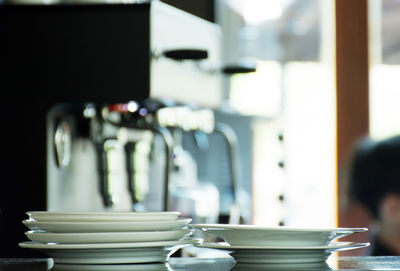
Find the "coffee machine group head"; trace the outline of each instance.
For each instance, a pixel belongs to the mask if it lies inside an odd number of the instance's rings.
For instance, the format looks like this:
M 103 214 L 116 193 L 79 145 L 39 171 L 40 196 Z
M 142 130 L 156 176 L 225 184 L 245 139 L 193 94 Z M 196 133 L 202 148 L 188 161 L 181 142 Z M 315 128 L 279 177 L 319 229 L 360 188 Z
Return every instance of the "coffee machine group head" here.
M 99 210 L 124 211 L 139 211 L 148 209 L 142 204 L 149 193 L 155 193 L 152 197 L 158 199 L 148 208 L 152 209 L 167 210 L 167 192 L 173 140 L 169 130 L 159 124 L 158 117 L 160 110 L 166 105 L 153 100 L 146 100 L 141 102 L 133 101 L 126 103 L 102 104 L 57 104 L 49 112 L 47 120 L 47 188 L 47 209 L 55 211 L 71 210 L 76 211 Z M 150 189 L 151 185 L 149 179 L 158 177 L 150 176 L 152 166 L 164 169 L 156 182 L 157 189 Z M 153 165 L 151 157 L 155 152 L 151 150 L 157 145 L 157 152 L 164 153 L 163 165 Z

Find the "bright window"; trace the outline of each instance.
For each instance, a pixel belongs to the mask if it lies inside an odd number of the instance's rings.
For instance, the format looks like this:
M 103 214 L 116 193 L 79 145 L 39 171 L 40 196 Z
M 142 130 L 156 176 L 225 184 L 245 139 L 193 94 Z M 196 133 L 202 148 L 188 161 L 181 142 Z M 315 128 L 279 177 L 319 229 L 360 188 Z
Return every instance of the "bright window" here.
M 400 37 L 398 34 L 398 27 L 400 23 L 400 1 L 394 0 L 369 0 L 370 40 L 370 89 L 370 134 L 372 138 L 379 139 L 400 134 L 400 108 L 398 102 L 400 99 L 399 82 L 400 66 Z
M 230 80 L 229 102 L 232 107 L 243 114 L 255 116 L 254 126 L 253 173 L 253 186 L 254 224 L 298 226 L 336 226 L 335 146 L 335 94 L 334 71 L 334 1 L 320 0 L 284 0 L 276 1 L 254 0 L 220 0 L 218 12 L 224 35 L 225 62 L 229 63 L 249 59 L 256 60 L 258 64 L 256 73 L 245 75 L 235 75 Z

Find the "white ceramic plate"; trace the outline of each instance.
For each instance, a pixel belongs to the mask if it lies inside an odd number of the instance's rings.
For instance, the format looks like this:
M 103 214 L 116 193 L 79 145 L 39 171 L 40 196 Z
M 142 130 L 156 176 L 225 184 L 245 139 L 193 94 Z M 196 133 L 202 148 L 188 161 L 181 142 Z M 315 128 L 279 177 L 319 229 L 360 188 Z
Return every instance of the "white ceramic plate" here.
M 76 244 L 89 243 L 121 243 L 140 242 L 163 241 L 179 240 L 192 234 L 194 230 L 185 229 L 174 231 L 163 231 L 141 232 L 112 232 L 90 233 L 53 233 L 33 231 L 24 232 L 25 234 L 30 240 L 42 243 Z
M 167 263 L 148 263 L 146 264 L 115 264 L 113 265 L 107 264 L 102 265 L 100 264 L 56 264 L 51 271 L 164 271 L 171 270 Z
M 30 219 L 38 221 L 68 222 L 87 222 L 92 221 L 96 222 L 119 221 L 158 221 L 173 220 L 177 219 L 181 212 L 59 212 L 37 211 L 26 212 Z
M 315 270 L 332 270 L 326 262 L 317 262 L 313 263 L 309 262 L 307 263 L 236 263 L 234 267 L 229 270 L 234 271 L 255 271 L 278 270 L 284 270 L 288 271 L 299 270 L 308 270 L 306 271 Z
M 23 242 L 19 244 L 20 247 L 40 250 L 53 258 L 56 264 L 62 263 L 65 264 L 116 264 L 139 263 L 150 263 L 163 262 L 167 261 L 170 255 L 182 247 L 198 243 L 199 239 L 194 239 L 190 240 L 173 241 L 155 242 L 125 243 L 91 244 L 44 244 L 33 242 Z
M 251 225 L 210 224 L 192 224 L 189 226 L 217 236 L 232 245 L 240 245 L 255 246 L 257 245 L 266 246 L 320 246 L 327 245 L 336 239 L 345 236 L 358 232 L 362 232 L 367 231 L 367 228 L 343 228 L 321 229 L 301 228 L 279 227 L 262 227 Z
M 248 251 L 254 252 L 268 250 L 280 250 L 285 253 L 289 251 L 306 250 L 320 251 L 323 250 L 338 251 L 338 250 L 358 248 L 362 247 L 369 246 L 369 243 L 347 242 L 335 242 L 329 245 L 319 246 L 260 246 L 234 246 L 229 244 L 225 242 L 219 242 L 215 243 L 206 243 L 198 244 L 195 246 L 205 248 L 220 249 L 230 251 L 243 251 L 250 252 Z
M 24 220 L 23 224 L 32 230 L 40 230 L 48 232 L 59 233 L 72 233 L 99 232 L 118 232 L 141 231 L 168 231 L 181 229 L 183 227 L 188 225 L 191 221 L 191 219 L 179 219 L 181 220 L 163 221 L 150 221 L 146 222 L 142 221 L 138 222 L 68 222 L 41 222 L 33 220 Z
M 226 243 L 208 243 L 195 245 L 198 247 L 223 250 L 230 253 L 231 256 L 235 258 L 236 261 L 241 263 L 266 264 L 278 264 L 282 263 L 286 264 L 303 263 L 325 262 L 332 253 L 338 251 L 354 249 L 369 246 L 369 243 L 339 242 L 338 242 L 323 246 L 302 246 L 296 247 L 292 246 L 288 247 L 280 246 L 232 246 Z

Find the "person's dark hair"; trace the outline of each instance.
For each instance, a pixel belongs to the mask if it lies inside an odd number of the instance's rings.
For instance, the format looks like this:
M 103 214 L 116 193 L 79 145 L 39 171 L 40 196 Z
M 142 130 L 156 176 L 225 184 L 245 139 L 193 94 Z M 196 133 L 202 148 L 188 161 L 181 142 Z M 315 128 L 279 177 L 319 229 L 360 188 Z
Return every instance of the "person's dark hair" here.
M 350 196 L 355 198 L 369 210 L 374 217 L 379 218 L 379 207 L 384 196 L 390 193 L 395 193 L 400 195 L 400 136 L 395 136 L 382 141 L 373 141 L 370 139 L 363 140 L 356 148 L 350 169 Z

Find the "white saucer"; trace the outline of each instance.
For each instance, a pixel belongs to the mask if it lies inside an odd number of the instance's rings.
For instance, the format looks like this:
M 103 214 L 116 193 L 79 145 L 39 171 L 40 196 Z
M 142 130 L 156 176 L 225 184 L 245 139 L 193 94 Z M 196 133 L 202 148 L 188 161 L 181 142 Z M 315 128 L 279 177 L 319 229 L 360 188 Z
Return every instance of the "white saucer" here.
M 30 219 L 38 221 L 68 222 L 86 222 L 93 221 L 98 222 L 115 221 L 158 221 L 173 220 L 177 219 L 181 212 L 59 212 L 37 211 L 26 212 Z
M 337 251 L 354 249 L 369 246 L 369 243 L 339 242 L 330 245 L 322 246 L 302 246 L 296 247 L 292 246 L 288 247 L 282 246 L 232 246 L 226 243 L 205 243 L 196 245 L 197 247 L 223 250 L 229 253 L 236 261 L 241 263 L 266 264 L 278 264 L 282 263 L 286 264 L 301 263 L 324 262 L 332 253 Z
M 42 243 L 76 244 L 89 243 L 120 243 L 141 242 L 164 241 L 179 240 L 192 234 L 194 230 L 182 229 L 183 230 L 171 231 L 163 231 L 141 232 L 111 232 L 89 233 L 53 233 L 33 231 L 24 232 L 25 234 L 30 240 Z
M 191 224 L 189 226 L 217 236 L 232 245 L 242 245 L 255 246 L 257 245 L 266 246 L 320 246 L 327 245 L 338 238 L 358 232 L 362 232 L 367 231 L 367 228 L 341 228 L 323 229 L 280 227 L 263 227 L 251 225 L 212 224 Z
M 56 264 L 62 263 L 67 264 L 116 264 L 139 263 L 150 263 L 163 262 L 167 261 L 170 255 L 182 247 L 195 244 L 199 242 L 199 239 L 193 239 L 191 240 L 155 242 L 125 243 L 91 244 L 44 244 L 33 242 L 23 242 L 19 244 L 20 247 L 40 250 L 53 258 Z
M 195 239 L 191 239 L 171 241 L 142 242 L 122 243 L 116 243 L 82 244 L 54 244 L 56 243 L 45 244 L 32 241 L 28 241 L 19 243 L 20 248 L 21 247 L 35 249 L 58 250 L 82 250 L 91 249 L 95 250 L 110 249 L 138 248 L 140 249 L 145 248 L 150 248 L 172 246 L 176 245 L 189 244 L 199 244 L 200 239 Z
M 102 264 L 62 264 L 56 264 L 51 271 L 164 271 L 171 270 L 167 263 L 149 263 L 145 264 Z
M 191 219 L 179 219 L 181 220 L 161 221 L 152 221 L 146 222 L 142 221 L 138 222 L 91 222 L 41 222 L 33 220 L 22 220 L 23 224 L 32 230 L 40 230 L 48 232 L 60 233 L 97 232 L 117 232 L 140 231 L 166 231 L 177 230 L 187 225 L 191 222 Z
M 285 270 L 289 271 L 298 270 L 329 270 L 331 269 L 326 262 L 309 262 L 305 263 L 236 263 L 230 271 L 257 271 L 278 270 Z
M 196 246 L 205 248 L 220 249 L 231 251 L 248 251 L 271 250 L 282 250 L 286 252 L 292 250 L 333 250 L 337 251 L 337 250 L 357 248 L 369 246 L 369 243 L 347 242 L 336 242 L 329 245 L 319 246 L 243 246 L 237 246 L 231 245 L 225 242 L 219 242 L 215 243 L 204 243 L 196 245 Z

